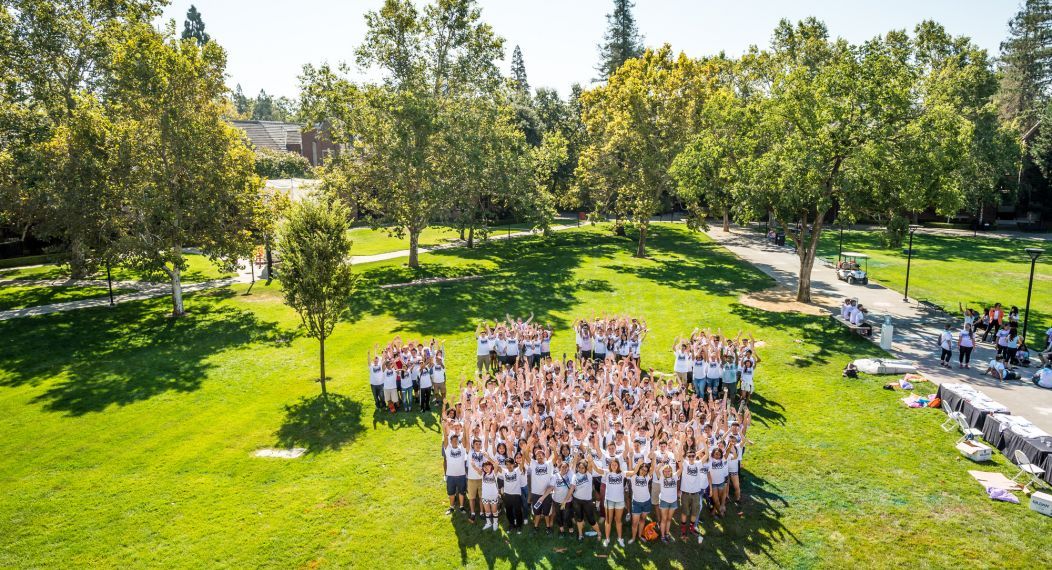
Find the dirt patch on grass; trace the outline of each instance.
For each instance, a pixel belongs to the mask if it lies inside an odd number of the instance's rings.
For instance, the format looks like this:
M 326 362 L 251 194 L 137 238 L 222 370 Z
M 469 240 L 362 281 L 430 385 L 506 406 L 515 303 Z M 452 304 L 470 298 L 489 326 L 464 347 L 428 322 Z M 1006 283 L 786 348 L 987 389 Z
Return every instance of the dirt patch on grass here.
M 796 291 L 785 287 L 776 287 L 770 289 L 741 295 L 738 301 L 747 306 L 771 312 L 795 312 L 817 316 L 829 315 L 828 311 L 818 304 L 833 303 L 832 299 L 818 295 L 812 295 L 812 303 L 803 303 L 796 301 Z

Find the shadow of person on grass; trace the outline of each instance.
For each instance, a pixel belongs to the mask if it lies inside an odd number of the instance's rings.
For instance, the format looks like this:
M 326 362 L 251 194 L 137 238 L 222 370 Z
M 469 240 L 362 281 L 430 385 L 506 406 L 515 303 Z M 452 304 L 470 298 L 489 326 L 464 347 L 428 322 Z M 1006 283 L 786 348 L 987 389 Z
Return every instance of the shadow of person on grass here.
M 6 346 L 0 353 L 0 387 L 48 382 L 32 401 L 43 405 L 45 409 L 75 416 L 102 411 L 113 405 L 122 406 L 145 400 L 169 391 L 186 392 L 197 390 L 214 365 L 210 359 L 221 352 L 253 343 L 287 344 L 299 333 L 259 319 L 251 312 L 221 303 L 236 293 L 226 287 L 186 296 L 187 315 L 179 318 L 169 317 L 169 299 L 162 298 L 39 316 L 0 321 L 0 335 Z
M 284 448 L 303 447 L 310 453 L 335 450 L 352 441 L 362 429 L 361 420 L 362 407 L 361 403 L 346 396 L 330 392 L 328 394 L 302 398 L 294 403 L 285 406 L 285 419 L 276 434 L 278 446 Z
M 421 431 L 430 431 L 437 434 L 441 433 L 440 423 L 438 417 L 439 411 L 425 412 L 421 411 L 405 412 L 396 412 L 392 413 L 387 410 L 374 409 L 373 416 L 373 430 L 377 429 L 381 426 L 394 431 L 406 428 L 416 428 Z
M 528 522 L 522 535 L 509 535 L 505 518 L 502 513 L 500 532 L 482 530 L 481 523 L 471 525 L 464 514 L 455 513 L 450 522 L 458 541 L 462 564 L 469 564 L 469 550 L 477 550 L 485 560 L 487 568 L 504 567 L 531 569 L 540 568 L 594 568 L 655 566 L 659 568 L 704 568 L 746 564 L 783 566 L 791 562 L 778 556 L 779 547 L 788 542 L 800 544 L 800 540 L 780 522 L 782 511 L 789 505 L 777 486 L 743 468 L 741 474 L 743 485 L 742 516 L 738 516 L 731 503 L 725 517 L 715 520 L 707 511 L 702 517 L 705 540 L 700 546 L 693 537 L 686 541 L 679 539 L 678 512 L 673 530 L 676 541 L 670 544 L 637 542 L 622 549 L 614 544 L 608 548 L 602 547 L 601 538 L 587 538 L 583 541 L 546 535 L 543 530 L 537 533 L 532 530 L 532 522 Z M 626 522 L 625 537 L 629 534 Z

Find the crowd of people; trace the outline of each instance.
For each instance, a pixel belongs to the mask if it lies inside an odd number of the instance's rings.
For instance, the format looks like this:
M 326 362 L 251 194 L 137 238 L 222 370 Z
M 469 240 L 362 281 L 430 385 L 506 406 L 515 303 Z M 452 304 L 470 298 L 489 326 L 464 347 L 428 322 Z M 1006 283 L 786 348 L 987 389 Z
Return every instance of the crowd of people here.
M 442 410 L 443 463 L 450 516 L 459 508 L 472 524 L 484 520 L 484 530 L 500 531 L 503 513 L 507 532 L 521 534 L 525 527 L 580 540 L 597 535 L 607 547 L 615 540 L 621 547 L 641 539 L 675 540 L 674 526 L 679 523 L 679 538 L 702 540 L 702 516 L 724 517 L 730 509 L 742 516 L 741 464 L 747 448 L 751 415 L 747 404 L 758 359 L 754 340 L 696 331 L 674 345 L 675 373 L 663 374 L 641 367 L 639 348 L 647 335 L 647 324 L 639 318 L 602 316 L 574 322 L 576 352 L 554 360 L 550 353 L 551 328 L 517 318 L 478 325 L 476 378 L 463 380 L 459 394 L 445 401 Z
M 432 411 L 432 401 L 441 406 L 446 397 L 446 370 L 444 358 L 444 342 L 432 338 L 427 344 L 417 340 L 404 341 L 397 336 L 384 347 L 377 344 L 367 354 L 370 384 L 375 406 L 379 410 L 385 409 L 393 413 L 400 410 L 411 412 L 415 406 L 422 411 Z
M 977 343 L 993 343 L 996 352 L 983 369 L 985 374 L 993 377 L 999 382 L 1021 379 L 1021 373 L 1017 367 L 1029 367 L 1033 356 L 1020 332 L 1020 313 L 1018 307 L 1013 306 L 1007 311 L 998 303 L 981 311 L 959 306 L 964 319 L 956 331 L 954 325 L 947 324 L 937 340 L 940 353 L 940 365 L 952 369 L 953 352 L 957 351 L 957 367 L 964 369 L 971 368 L 971 355 Z M 1052 362 L 1052 327 L 1042 337 L 1036 355 L 1043 365 Z M 1034 383 L 1043 387 L 1039 376 L 1049 377 L 1043 366 L 1033 377 Z

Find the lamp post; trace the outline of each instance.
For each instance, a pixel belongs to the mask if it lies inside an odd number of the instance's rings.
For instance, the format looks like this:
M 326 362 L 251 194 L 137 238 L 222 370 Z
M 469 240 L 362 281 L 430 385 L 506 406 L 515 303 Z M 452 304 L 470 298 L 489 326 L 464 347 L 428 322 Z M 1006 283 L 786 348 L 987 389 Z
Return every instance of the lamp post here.
M 841 223 L 840 228 L 839 239 L 838 262 L 842 259 L 843 244 L 843 226 Z
M 1023 332 L 1022 330 L 1021 341 L 1025 343 L 1026 339 L 1030 303 L 1035 267 L 1037 259 L 1041 256 L 1044 250 L 1039 248 L 1026 248 L 1025 251 L 1029 256 L 1031 260 L 1031 266 L 1026 304 L 1024 315 Z
M 112 307 L 114 306 L 114 277 L 109 272 L 109 263 L 107 260 L 106 265 L 106 285 L 109 289 L 109 306 Z M 1031 303 L 1027 303 L 1028 308 Z
M 913 236 L 918 226 L 910 225 L 909 228 L 909 239 L 908 254 L 907 269 L 903 302 L 909 302 L 908 295 L 909 281 L 912 256 L 912 250 Z

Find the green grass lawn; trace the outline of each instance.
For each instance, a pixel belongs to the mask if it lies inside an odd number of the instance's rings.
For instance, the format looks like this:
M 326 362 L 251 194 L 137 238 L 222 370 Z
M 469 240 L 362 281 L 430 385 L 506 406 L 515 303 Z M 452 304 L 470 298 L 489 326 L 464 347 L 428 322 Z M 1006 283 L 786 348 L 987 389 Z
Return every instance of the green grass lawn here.
M 42 280 L 69 279 L 68 267 L 61 264 L 48 264 L 39 266 L 0 271 L 0 280 Z M 204 281 L 232 276 L 232 273 L 222 272 L 205 256 L 198 254 L 188 254 L 185 256 L 188 266 L 182 277 L 184 283 Z M 126 267 L 113 267 L 111 272 L 113 280 L 148 281 L 169 282 L 168 276 L 162 272 L 148 272 Z M 104 266 L 91 277 L 91 279 L 106 279 L 106 274 Z
M 969 236 L 924 235 L 922 230 L 914 235 L 913 256 L 910 271 L 910 298 L 931 301 L 957 313 L 959 303 L 980 311 L 998 301 L 1008 309 L 1014 304 L 1020 308 L 1021 316 L 1025 306 L 1031 261 L 1023 249 L 1029 247 L 1045 248 L 1046 252 L 1036 265 L 1032 296 L 1029 330 L 1042 332 L 1052 325 L 1052 245 L 1041 240 L 1007 239 L 984 236 Z M 881 247 L 879 231 L 844 231 L 843 251 L 856 251 L 870 255 L 869 272 L 871 279 L 898 291 L 904 291 L 907 260 L 906 245 L 893 250 Z M 823 233 L 818 255 L 836 261 L 839 245 L 839 231 L 834 228 Z
M 108 296 L 108 289 L 104 287 L 72 287 L 58 286 L 54 287 L 42 286 L 0 286 L 0 311 L 25 308 L 56 303 Z M 114 295 L 125 293 L 130 290 L 114 288 Z
M 352 252 L 355 256 L 373 255 L 383 253 L 409 249 L 409 243 L 408 236 L 400 238 L 382 229 L 375 230 L 370 228 L 361 227 L 352 229 L 351 236 L 353 241 Z M 451 227 L 437 225 L 426 228 L 420 235 L 420 245 L 426 247 L 448 243 L 459 240 L 459 231 Z M 531 229 L 528 224 L 507 224 L 490 227 L 490 235 L 496 235 L 509 230 L 513 232 Z M 559 218 L 554 221 L 556 225 L 570 223 L 574 220 Z M 481 241 L 480 237 L 475 237 Z
M 422 271 L 410 272 L 398 260 L 355 268 L 366 275 L 348 318 L 327 344 L 333 392 L 329 414 L 322 414 L 316 393 L 316 343 L 298 333 L 298 317 L 280 303 L 279 282 L 189 294 L 186 318 L 170 319 L 167 299 L 0 322 L 0 433 L 0 567 L 147 567 L 517 568 L 700 567 L 747 563 L 770 567 L 952 567 L 1048 567 L 1052 561 L 1047 545 L 1052 522 L 1025 507 L 990 501 L 966 471 L 975 467 L 952 449 L 957 436 L 940 430 L 940 411 L 905 409 L 896 394 L 879 389 L 885 379 L 841 380 L 839 371 L 850 356 L 876 354 L 879 350 L 822 318 L 762 312 L 737 303 L 739 293 L 771 286 L 771 280 L 683 226 L 654 226 L 649 259 L 634 259 L 632 242 L 595 228 L 424 255 Z M 556 326 L 553 354 L 574 349 L 568 326 L 576 316 L 605 311 L 643 316 L 654 329 L 643 346 L 643 364 L 669 370 L 671 340 L 699 325 L 751 331 L 766 344 L 757 384 L 753 446 L 744 459 L 745 517 L 705 523 L 705 544 L 648 545 L 607 552 L 592 541 L 584 546 L 527 534 L 508 538 L 446 517 L 438 428 L 434 415 L 373 413 L 364 365 L 366 349 L 395 335 L 448 339 L 452 389 L 474 363 L 473 331 L 478 318 L 530 313 Z M 375 285 L 426 275 L 492 274 L 480 281 L 380 290 Z M 251 452 L 267 446 L 305 446 L 310 453 L 298 460 L 256 459 Z M 983 469 L 1013 472 L 1001 457 Z

